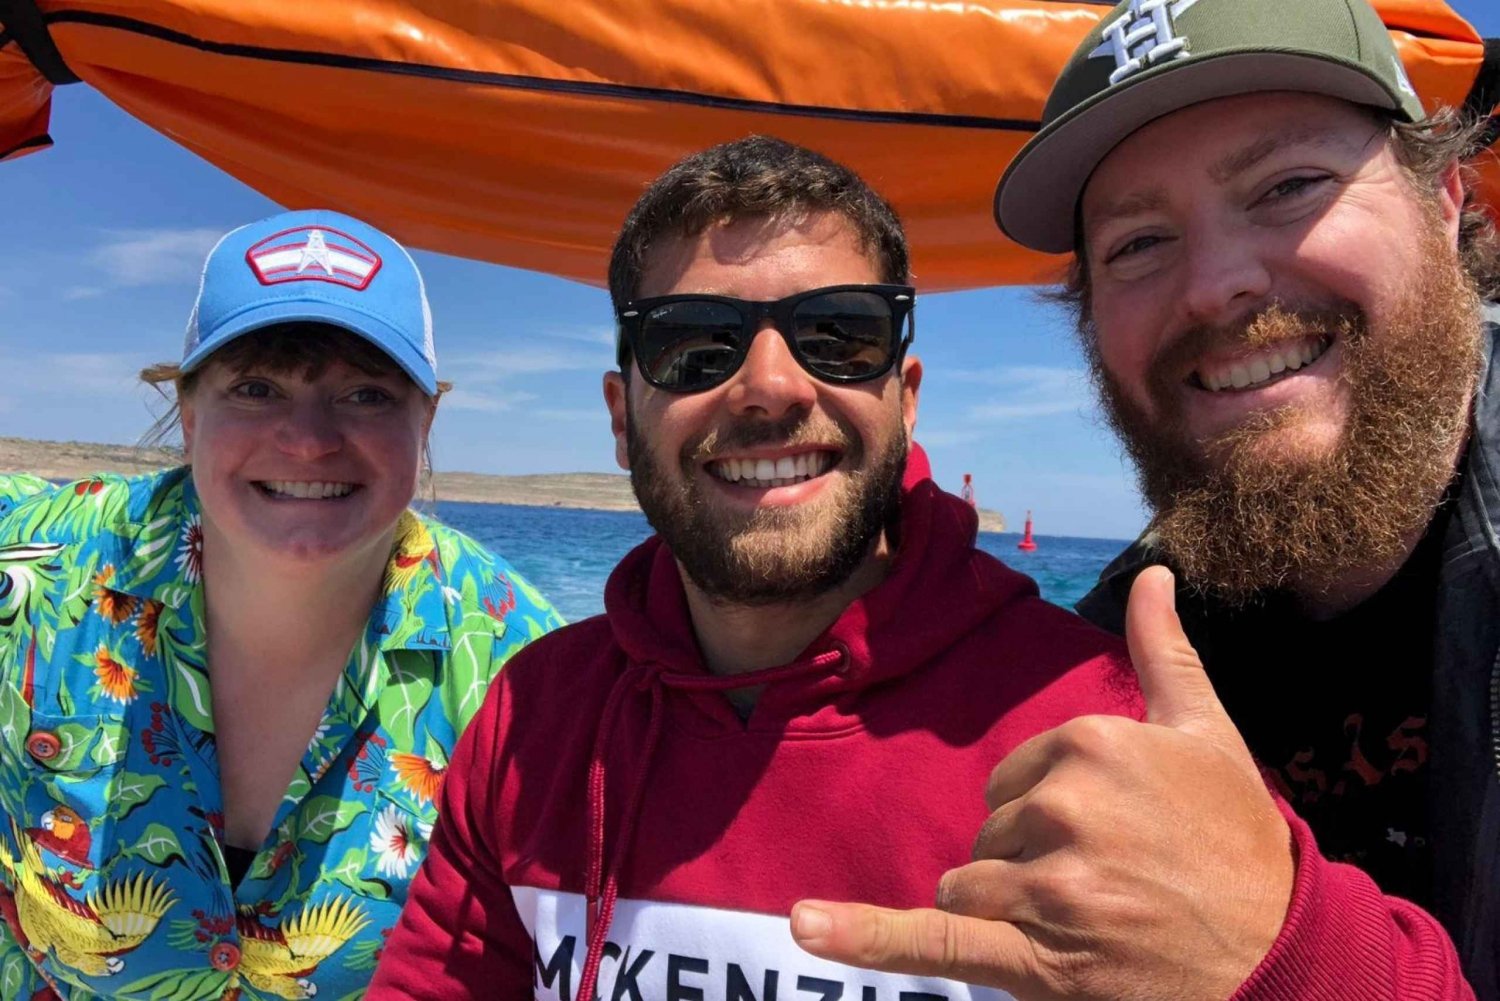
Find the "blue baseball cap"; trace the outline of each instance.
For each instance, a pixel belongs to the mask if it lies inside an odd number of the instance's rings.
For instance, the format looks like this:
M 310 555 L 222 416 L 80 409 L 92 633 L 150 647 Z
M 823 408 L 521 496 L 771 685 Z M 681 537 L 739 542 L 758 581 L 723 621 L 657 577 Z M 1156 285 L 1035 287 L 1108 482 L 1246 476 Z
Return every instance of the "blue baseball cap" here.
M 234 339 L 270 325 L 291 322 L 319 322 L 345 329 L 384 350 L 429 397 L 438 391 L 430 311 L 420 273 L 407 251 L 386 234 L 349 216 L 327 210 L 304 210 L 283 213 L 233 230 L 220 239 L 207 257 L 194 310 L 189 319 L 181 371 L 187 373 L 199 367 L 216 351 Z

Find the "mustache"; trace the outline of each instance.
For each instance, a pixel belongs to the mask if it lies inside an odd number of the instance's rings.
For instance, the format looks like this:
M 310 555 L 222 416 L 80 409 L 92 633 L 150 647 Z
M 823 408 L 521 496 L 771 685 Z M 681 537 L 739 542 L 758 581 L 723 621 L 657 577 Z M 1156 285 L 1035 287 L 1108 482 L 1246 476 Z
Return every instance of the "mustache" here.
M 1345 299 L 1325 306 L 1299 307 L 1273 302 L 1232 323 L 1216 325 L 1197 325 L 1187 329 L 1158 351 L 1150 366 L 1154 391 L 1158 393 L 1174 389 L 1184 373 L 1208 351 L 1233 343 L 1254 349 L 1330 332 L 1357 341 L 1367 326 L 1366 313 L 1356 304 Z
M 825 445 L 847 450 L 851 443 L 851 434 L 830 418 L 794 413 L 777 420 L 746 420 L 713 428 L 695 442 L 690 442 L 683 450 L 684 457 L 692 464 L 704 462 L 725 451 L 771 446 L 778 447 L 794 447 L 802 445 Z

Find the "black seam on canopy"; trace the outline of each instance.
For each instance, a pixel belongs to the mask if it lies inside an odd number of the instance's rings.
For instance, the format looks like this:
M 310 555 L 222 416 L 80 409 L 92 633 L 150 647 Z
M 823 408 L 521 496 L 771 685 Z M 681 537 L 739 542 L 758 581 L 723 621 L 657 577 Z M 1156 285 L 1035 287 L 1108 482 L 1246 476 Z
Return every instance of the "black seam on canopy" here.
M 53 146 L 53 139 L 45 133 L 22 142 L 5 150 L 0 150 L 0 161 L 5 160 L 21 152 L 29 149 Z
M 50 35 L 46 21 L 34 0 L 0 0 L 0 20 L 33 65 L 47 81 L 55 85 L 78 83 L 80 79 L 68 67 Z
M 468 70 L 313 51 L 282 49 L 211 41 L 138 19 L 93 11 L 61 10 L 46 14 L 47 25 L 74 23 L 125 31 L 216 54 L 277 62 L 377 72 L 503 88 L 610 98 L 647 100 L 739 111 L 866 122 L 1029 132 L 1039 129 L 1039 121 L 934 113 L 849 109 L 811 105 L 795 105 L 651 87 L 563 80 Z
M 40 16 L 33 0 L 0 0 L 0 18 L 13 9 L 38 15 L 42 22 L 40 33 L 46 49 L 57 56 L 53 68 L 61 73 L 55 80 L 29 47 L 26 38 L 16 35 L 23 49 L 49 80 L 59 84 L 79 81 L 67 68 L 45 28 L 55 23 L 76 23 L 125 31 L 215 54 L 277 62 L 377 72 L 501 88 L 608 98 L 644 100 L 738 111 L 851 121 L 1008 131 L 1034 132 L 1041 127 L 1037 120 L 921 112 L 889 111 L 780 103 L 645 86 L 597 83 L 485 72 L 305 50 L 283 49 L 212 41 L 139 19 L 95 11 L 61 10 Z M 1481 68 L 1466 103 L 1466 108 L 1483 103 L 1479 113 L 1486 114 L 1500 102 L 1500 39 L 1487 39 Z M 1500 115 L 1494 115 L 1486 136 L 1491 142 L 1500 137 Z M 1046 0 L 1050 2 L 1081 2 L 1096 6 L 1112 6 L 1115 0 Z

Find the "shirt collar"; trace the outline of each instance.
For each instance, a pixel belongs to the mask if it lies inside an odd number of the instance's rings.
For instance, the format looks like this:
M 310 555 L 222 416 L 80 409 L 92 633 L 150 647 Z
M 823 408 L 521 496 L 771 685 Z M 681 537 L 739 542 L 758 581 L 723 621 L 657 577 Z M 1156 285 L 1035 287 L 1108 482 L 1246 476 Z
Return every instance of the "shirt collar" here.
M 380 595 L 373 609 L 369 627 L 379 633 L 378 647 L 383 650 L 402 649 L 448 650 L 451 646 L 450 636 L 461 622 L 460 595 L 447 581 L 436 535 L 422 518 L 407 509 L 400 517 L 395 541 Z
M 431 683 L 427 670 L 410 661 L 395 661 L 388 655 L 397 650 L 450 650 L 450 637 L 463 618 L 459 592 L 448 583 L 436 535 L 424 520 L 409 510 L 402 514 L 380 594 L 373 608 L 364 637 L 334 691 L 331 704 L 334 713 L 357 727 L 388 687 Z
M 187 467 L 166 473 L 143 497 L 130 499 L 127 531 L 112 534 L 113 545 L 105 545 L 102 560 L 115 566 L 110 589 L 181 609 L 202 582 L 202 548 L 201 505 Z M 369 636 L 378 650 L 410 649 L 449 650 L 450 634 L 462 619 L 459 593 L 447 583 L 435 535 L 424 520 L 408 510 L 400 515 L 395 542 L 380 593 L 370 615 Z
M 133 491 L 127 502 L 126 523 L 122 529 L 108 534 L 108 541 L 101 546 L 101 558 L 116 567 L 109 588 L 181 609 L 202 581 L 202 534 L 199 501 L 187 466 L 140 481 L 148 490 Z
M 1484 363 L 1483 374 L 1473 405 L 1472 433 L 1463 470 L 1464 486 L 1459 493 L 1457 509 L 1464 534 L 1461 542 L 1471 552 L 1482 552 L 1490 554 L 1485 566 L 1493 578 L 1500 579 L 1500 545 L 1497 541 L 1496 526 L 1500 526 L 1500 358 L 1496 348 L 1500 341 L 1500 304 L 1486 304 L 1482 314 Z

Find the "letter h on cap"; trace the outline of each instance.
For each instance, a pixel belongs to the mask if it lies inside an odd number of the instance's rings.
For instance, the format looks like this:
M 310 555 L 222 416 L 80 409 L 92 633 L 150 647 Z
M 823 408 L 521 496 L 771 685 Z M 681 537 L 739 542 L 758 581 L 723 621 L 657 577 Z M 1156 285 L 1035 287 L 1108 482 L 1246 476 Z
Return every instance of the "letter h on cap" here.
M 1134 74 L 1167 59 L 1177 58 L 1187 54 L 1187 38 L 1177 35 L 1174 20 L 1199 0 L 1132 0 L 1128 11 L 1103 29 L 1103 43 L 1091 53 L 1089 58 L 1112 56 L 1116 62 L 1116 68 L 1109 77 L 1110 84 L 1115 85 Z

